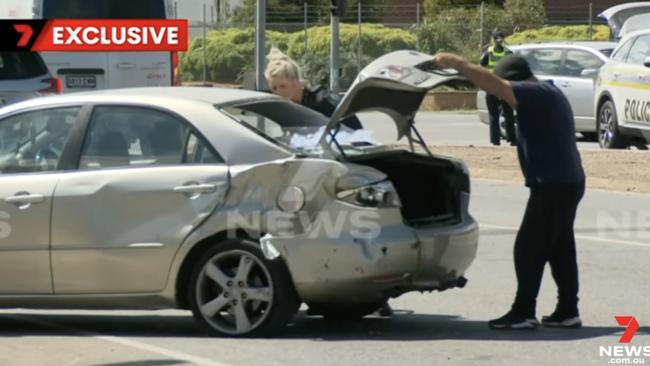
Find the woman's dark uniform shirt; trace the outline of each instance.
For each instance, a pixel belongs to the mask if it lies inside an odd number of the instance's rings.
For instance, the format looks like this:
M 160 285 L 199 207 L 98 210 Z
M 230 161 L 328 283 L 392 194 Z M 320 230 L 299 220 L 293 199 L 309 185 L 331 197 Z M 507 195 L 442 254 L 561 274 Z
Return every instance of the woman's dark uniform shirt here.
M 303 94 L 302 105 L 311 109 L 319 112 L 327 117 L 331 117 L 337 106 L 340 102 L 340 98 L 332 93 L 326 88 L 322 86 L 315 88 L 309 88 L 305 87 Z M 359 120 L 356 116 L 353 115 L 346 118 L 342 121 L 342 124 L 351 129 L 358 130 L 363 128 Z

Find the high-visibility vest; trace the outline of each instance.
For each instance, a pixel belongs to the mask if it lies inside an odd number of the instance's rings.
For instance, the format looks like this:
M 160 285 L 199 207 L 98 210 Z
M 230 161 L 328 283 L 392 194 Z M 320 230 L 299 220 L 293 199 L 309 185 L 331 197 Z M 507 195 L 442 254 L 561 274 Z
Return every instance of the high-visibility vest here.
M 505 46 L 501 52 L 496 51 L 492 45 L 488 50 L 488 68 L 490 69 L 494 69 L 497 63 L 504 57 L 508 54 L 506 49 Z

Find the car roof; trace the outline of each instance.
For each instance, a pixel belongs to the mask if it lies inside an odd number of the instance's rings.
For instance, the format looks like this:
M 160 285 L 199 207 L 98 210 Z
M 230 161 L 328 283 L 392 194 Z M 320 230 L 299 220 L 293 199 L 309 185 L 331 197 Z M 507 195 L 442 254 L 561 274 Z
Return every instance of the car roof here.
M 32 99 L 7 106 L 0 109 L 0 116 L 7 116 L 36 108 L 56 108 L 60 106 L 86 104 L 115 104 L 151 106 L 166 109 L 179 115 L 191 122 L 218 150 L 220 154 L 228 164 L 252 164 L 290 157 L 291 153 L 262 137 L 258 133 L 218 111 L 215 106 L 259 100 L 275 100 L 283 102 L 284 98 L 270 94 L 236 89 L 201 87 L 151 87 L 147 88 L 115 89 L 80 93 L 72 93 L 56 96 Z
M 616 45 L 616 42 L 602 41 L 562 41 L 558 42 L 548 42 L 530 43 L 514 45 L 509 48 L 515 49 L 522 48 L 539 48 L 552 46 L 555 47 L 563 47 L 570 48 L 571 46 L 575 46 L 579 48 L 589 48 L 598 51 L 605 49 L 614 49 Z
M 625 41 L 633 37 L 640 35 L 650 34 L 650 28 L 646 29 L 643 29 L 632 32 L 625 34 L 621 40 L 620 39 L 619 44 L 621 44 Z
M 238 89 L 203 87 L 145 87 L 141 88 L 109 89 L 95 91 L 72 93 L 42 98 L 38 98 L 10 105 L 2 109 L 2 112 L 33 107 L 59 104 L 76 103 L 110 102 L 115 103 L 141 101 L 148 103 L 164 105 L 168 102 L 178 103 L 184 101 L 206 103 L 213 105 L 222 105 L 259 99 L 281 98 L 271 94 Z

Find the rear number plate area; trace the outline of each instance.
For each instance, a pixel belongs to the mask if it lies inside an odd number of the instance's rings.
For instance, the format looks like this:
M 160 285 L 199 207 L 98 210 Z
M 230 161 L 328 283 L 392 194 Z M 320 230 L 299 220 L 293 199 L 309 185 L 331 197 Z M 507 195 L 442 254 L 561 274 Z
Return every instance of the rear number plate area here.
M 96 76 L 92 75 L 81 75 L 77 76 L 66 76 L 66 84 L 67 88 L 96 88 L 97 85 Z

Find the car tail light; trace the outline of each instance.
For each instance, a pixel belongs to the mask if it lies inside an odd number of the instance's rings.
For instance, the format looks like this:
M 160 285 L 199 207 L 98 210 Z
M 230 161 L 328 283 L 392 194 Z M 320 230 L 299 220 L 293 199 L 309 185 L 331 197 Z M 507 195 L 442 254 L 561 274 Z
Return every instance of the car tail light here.
M 49 78 L 41 80 L 41 82 L 50 84 L 50 86 L 46 88 L 38 90 L 39 93 L 44 94 L 61 94 L 63 91 L 63 87 L 62 82 L 59 78 L 53 77 L 54 78 Z
M 352 189 L 337 192 L 337 198 L 342 201 L 364 207 L 401 207 L 402 204 L 396 190 L 390 181 L 385 181 Z
M 172 86 L 181 86 L 181 83 L 179 75 L 179 67 L 180 61 L 178 52 L 172 52 L 171 54 L 172 68 Z

